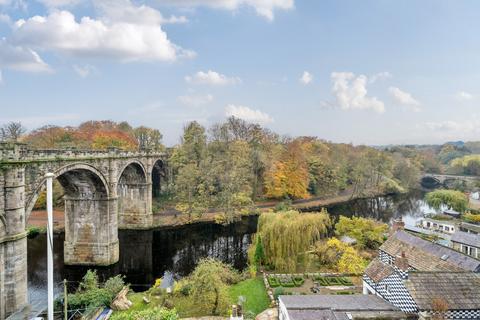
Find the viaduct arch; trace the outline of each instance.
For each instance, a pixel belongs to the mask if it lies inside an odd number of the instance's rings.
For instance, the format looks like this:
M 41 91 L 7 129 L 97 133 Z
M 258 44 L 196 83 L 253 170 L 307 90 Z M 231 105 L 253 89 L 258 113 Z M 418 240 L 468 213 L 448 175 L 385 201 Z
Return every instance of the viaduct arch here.
M 107 151 L 59 150 L 31 150 L 21 144 L 0 143 L 0 320 L 27 305 L 27 255 L 26 222 L 40 193 L 45 189 L 45 173 L 53 172 L 57 180 L 63 187 L 65 194 L 65 224 L 64 263 L 72 265 L 110 265 L 116 263 L 119 258 L 118 229 L 144 229 L 152 227 L 152 190 L 159 191 L 166 176 L 166 157 L 164 153 L 142 152 L 129 152 L 112 149 Z

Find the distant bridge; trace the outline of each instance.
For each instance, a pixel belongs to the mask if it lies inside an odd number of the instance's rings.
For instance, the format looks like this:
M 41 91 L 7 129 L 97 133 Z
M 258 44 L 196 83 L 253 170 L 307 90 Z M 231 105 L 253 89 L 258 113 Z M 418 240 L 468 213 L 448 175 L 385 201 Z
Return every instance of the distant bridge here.
M 0 143 L 0 320 L 21 308 L 27 303 L 27 254 L 26 223 L 35 203 L 45 186 L 45 174 L 51 171 L 62 186 L 65 194 L 65 222 L 64 263 L 72 265 L 111 265 L 119 260 L 118 228 L 142 229 L 152 227 L 152 194 L 158 193 L 161 185 L 166 177 L 166 157 L 165 153 L 147 152 L 129 152 L 116 150 L 100 151 L 68 150 L 29 150 L 26 145 Z
M 471 184 L 480 181 L 480 177 L 476 176 L 455 175 L 439 174 L 430 174 L 428 173 L 423 175 L 420 182 L 421 182 L 422 187 L 429 189 L 440 187 L 451 187 L 458 183 L 467 184 Z

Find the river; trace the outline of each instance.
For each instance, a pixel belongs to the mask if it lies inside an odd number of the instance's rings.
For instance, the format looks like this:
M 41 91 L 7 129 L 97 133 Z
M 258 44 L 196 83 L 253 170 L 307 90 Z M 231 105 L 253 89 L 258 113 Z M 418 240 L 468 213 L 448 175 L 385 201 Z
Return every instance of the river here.
M 250 216 L 227 226 L 223 226 L 210 223 L 188 225 L 175 228 L 164 228 L 144 231 L 130 230 L 119 230 L 120 258 L 119 262 L 112 266 L 95 268 L 101 280 L 117 274 L 125 275 L 126 282 L 131 284 L 134 290 L 144 290 L 153 284 L 156 279 L 162 277 L 167 271 L 175 277 L 181 277 L 190 273 L 194 268 L 198 260 L 204 257 L 214 257 L 230 264 L 240 270 L 246 267 L 247 259 L 247 249 L 256 230 L 257 216 Z M 413 192 L 408 194 L 360 199 L 328 207 L 328 211 L 335 216 L 341 215 L 369 217 L 389 223 L 393 219 L 402 217 L 407 224 L 411 224 L 426 213 L 434 211 L 423 201 L 423 192 Z M 33 305 L 45 305 L 46 293 L 46 234 L 28 240 L 28 272 L 29 298 Z M 57 293 L 61 290 L 61 280 L 68 279 L 72 287 L 76 285 L 88 268 L 82 267 L 64 266 L 63 261 L 63 245 L 64 233 L 54 235 L 54 279 L 57 284 Z

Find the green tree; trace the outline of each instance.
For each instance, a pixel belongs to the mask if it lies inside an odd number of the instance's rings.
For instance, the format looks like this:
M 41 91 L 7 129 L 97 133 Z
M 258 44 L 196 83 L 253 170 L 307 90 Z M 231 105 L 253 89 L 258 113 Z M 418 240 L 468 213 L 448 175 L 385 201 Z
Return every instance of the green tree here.
M 208 258 L 200 261 L 190 277 L 192 288 L 191 294 L 192 298 L 195 302 L 195 312 L 200 315 L 225 315 L 229 306 L 229 301 L 228 284 L 231 284 L 234 278 L 238 281 L 235 274 L 230 267 L 214 259 Z
M 347 235 L 357 240 L 357 242 L 361 247 L 375 249 L 383 242 L 384 234 L 388 231 L 388 226 L 385 224 L 372 219 L 360 217 L 355 217 L 349 218 L 344 216 L 340 216 L 339 221 L 335 225 L 335 233 L 339 236 Z
M 162 142 L 163 137 L 159 130 L 150 128 L 143 126 L 141 126 L 134 129 L 133 132 L 138 144 L 138 148 L 141 150 L 145 150 L 160 151 L 164 149 Z
M 467 208 L 468 204 L 468 197 L 460 191 L 453 190 L 449 190 L 441 189 L 442 190 L 437 190 L 427 193 L 425 197 L 426 203 L 435 209 L 440 210 L 444 206 L 449 208 L 460 212 L 464 212 Z
M 300 213 L 296 211 L 288 211 L 284 212 L 266 212 L 261 215 L 258 222 L 258 230 L 257 234 L 261 236 L 265 257 L 265 263 L 279 271 L 283 271 L 292 272 L 296 271 L 298 265 L 305 262 L 306 253 L 311 247 L 315 243 L 326 236 L 331 225 L 330 217 L 326 211 L 319 213 Z

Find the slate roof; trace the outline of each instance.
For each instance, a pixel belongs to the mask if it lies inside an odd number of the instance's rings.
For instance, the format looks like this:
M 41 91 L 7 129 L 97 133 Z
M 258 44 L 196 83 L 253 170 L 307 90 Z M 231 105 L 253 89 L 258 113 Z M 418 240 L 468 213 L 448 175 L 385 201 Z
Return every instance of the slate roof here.
M 457 310 L 480 309 L 480 274 L 469 272 L 410 272 L 409 278 L 406 282 L 406 286 L 410 294 L 415 301 L 420 310 L 432 310 L 432 303 L 435 298 L 443 299 L 447 304 L 449 310 Z
M 480 235 L 477 235 L 465 232 L 460 231 L 456 231 L 452 236 L 450 241 L 465 244 L 479 248 L 480 248 Z
M 449 248 L 422 239 L 402 230 L 398 230 L 379 248 L 381 250 L 395 257 L 401 255 L 403 252 L 408 260 L 409 265 L 420 271 L 469 271 L 480 272 L 480 260 L 478 260 Z
M 395 271 L 392 266 L 386 264 L 382 262 L 377 258 L 373 260 L 372 260 L 365 270 L 365 275 L 366 275 L 376 283 L 382 280 L 395 273 Z
M 349 320 L 345 312 L 334 312 L 330 309 L 318 310 L 310 310 L 312 309 L 304 310 L 305 309 L 299 310 L 294 309 L 288 311 L 289 316 L 290 320 Z
M 308 310 L 314 310 L 329 309 L 335 312 L 340 311 L 348 312 L 349 311 L 398 311 L 399 309 L 375 295 L 367 295 L 360 294 L 356 295 L 282 295 L 278 297 L 283 303 L 287 309 Z

